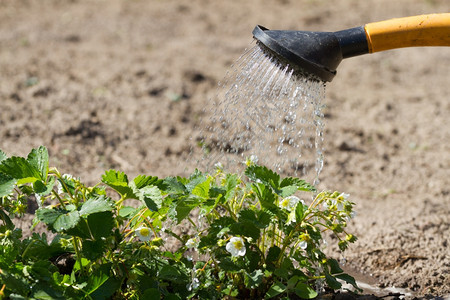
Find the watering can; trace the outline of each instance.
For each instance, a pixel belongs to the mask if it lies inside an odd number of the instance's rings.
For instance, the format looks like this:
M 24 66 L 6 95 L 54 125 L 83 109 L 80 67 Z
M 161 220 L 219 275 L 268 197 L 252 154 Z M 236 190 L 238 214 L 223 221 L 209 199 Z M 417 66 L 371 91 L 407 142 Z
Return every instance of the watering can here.
M 253 35 L 261 48 L 276 57 L 281 62 L 289 65 L 302 74 L 309 74 L 325 82 L 331 82 L 336 74 L 336 70 L 342 59 L 350 57 L 393 49 L 407 47 L 432 46 L 450 46 L 450 12 L 440 14 L 431 14 L 399 18 L 378 22 L 371 23 L 361 26 L 340 31 L 334 32 L 293 31 L 283 30 L 270 30 L 258 24 L 253 31 Z

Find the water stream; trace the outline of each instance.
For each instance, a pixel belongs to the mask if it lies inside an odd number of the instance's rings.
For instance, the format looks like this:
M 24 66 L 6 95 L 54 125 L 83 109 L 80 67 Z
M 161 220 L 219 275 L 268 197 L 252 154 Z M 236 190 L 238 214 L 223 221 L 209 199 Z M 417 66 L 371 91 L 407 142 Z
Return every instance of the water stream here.
M 280 64 L 278 60 L 267 53 L 259 45 L 255 45 L 242 55 L 232 67 L 218 89 L 217 95 L 209 102 L 211 118 L 204 125 L 202 134 L 205 156 L 201 163 L 205 170 L 211 170 L 216 163 L 220 162 L 227 171 L 237 171 L 243 167 L 242 162 L 251 157 L 257 157 L 259 164 L 264 165 L 283 174 L 299 176 L 317 185 L 323 165 L 323 122 L 322 103 L 325 93 L 324 83 L 310 78 L 297 75 L 289 65 Z

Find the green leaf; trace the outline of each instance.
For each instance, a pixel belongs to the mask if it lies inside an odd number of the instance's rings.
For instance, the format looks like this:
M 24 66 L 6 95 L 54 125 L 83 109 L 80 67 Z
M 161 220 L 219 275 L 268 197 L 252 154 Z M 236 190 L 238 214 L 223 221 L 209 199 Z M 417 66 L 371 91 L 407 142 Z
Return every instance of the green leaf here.
M 298 203 L 297 203 L 295 211 L 296 221 L 297 222 L 301 222 L 303 220 L 304 212 L 304 211 L 308 209 L 308 207 L 300 202 Z
M 327 262 L 330 268 L 330 273 L 333 274 L 343 273 L 344 271 L 340 268 L 339 264 L 336 259 L 328 259 Z
M 99 240 L 102 238 L 112 235 L 112 231 L 114 227 L 114 218 L 113 213 L 109 211 L 100 212 L 89 215 L 87 219 L 88 225 L 91 233 L 95 240 Z
M 137 210 L 135 207 L 127 206 L 123 207 L 122 207 L 119 212 L 119 216 L 126 218 L 127 218 L 134 214 Z
M 106 197 L 102 195 L 96 198 L 92 198 L 86 201 L 82 206 L 79 212 L 79 216 L 85 217 L 91 214 L 97 213 L 100 212 L 111 211 L 113 210 L 113 206 L 110 200 Z
M 15 179 L 10 176 L 0 173 L 0 197 L 6 196 L 10 194 L 13 190 L 16 184 L 17 180 L 18 179 Z
M 166 193 L 173 194 L 184 194 L 187 190 L 185 186 L 182 182 L 180 182 L 179 178 L 171 177 L 166 177 L 163 182 L 164 184 Z
M 252 165 L 245 170 L 245 175 L 251 180 L 255 182 L 260 182 L 264 184 L 265 185 L 270 186 L 274 189 L 277 190 L 279 187 L 280 180 L 280 176 L 278 174 L 264 166 Z
M 88 293 L 92 299 L 110 299 L 113 294 L 120 288 L 120 280 L 116 279 L 110 275 L 110 271 L 113 265 L 109 264 L 104 264 L 98 269 L 89 275 L 87 288 L 86 289 Z
M 15 227 L 13 223 L 7 214 L 0 208 L 0 218 L 6 226 L 7 228 L 11 230 Z
M 123 172 L 118 171 L 114 170 L 110 170 L 105 172 L 105 173 L 102 177 L 102 182 L 109 186 L 115 190 L 125 199 L 131 198 L 133 199 L 137 199 L 136 195 L 135 195 L 133 190 L 128 184 L 128 180 L 127 175 Z
M 177 202 L 176 206 L 172 209 L 174 209 L 176 213 L 176 218 L 179 224 L 184 218 L 186 218 L 192 210 L 200 204 L 200 200 L 198 198 L 190 197 L 189 197 Z
M 159 177 L 153 176 L 140 175 L 135 178 L 134 177 L 133 183 L 135 187 L 135 188 L 140 189 L 147 186 L 154 185 L 152 186 L 157 186 L 161 185 L 162 182 L 163 181 L 157 178 Z
M 344 281 L 349 284 L 351 284 L 356 289 L 361 292 L 362 292 L 362 289 L 358 287 L 357 283 L 356 282 L 355 278 L 347 274 L 343 273 L 344 274 L 335 275 L 335 277 L 340 279 Z
M 82 244 L 82 252 L 83 256 L 92 261 L 94 261 L 102 257 L 105 250 L 105 241 L 101 240 L 97 240 L 93 241 L 89 240 L 84 240 Z
M 228 200 L 234 196 L 237 188 L 239 186 L 240 180 L 236 174 L 227 174 L 224 186 L 226 190 L 225 197 L 226 200 Z
M 261 283 L 264 276 L 264 273 L 260 270 L 258 269 L 249 274 L 247 273 L 245 273 L 244 282 L 247 287 L 253 289 L 257 288 Z
M 52 226 L 57 232 L 65 231 L 72 228 L 76 226 L 80 220 L 80 215 L 78 211 L 72 211 L 65 214 L 62 214 L 58 216 Z
M 263 209 L 267 210 L 276 215 L 277 215 L 280 210 L 274 203 L 275 201 L 275 194 L 273 194 L 272 190 L 264 185 L 260 184 L 256 185 L 252 185 L 252 188 L 255 192 L 256 193 L 261 205 Z
M 42 196 L 44 196 L 50 194 L 52 190 L 56 179 L 54 178 L 56 177 L 50 177 L 50 178 L 46 183 L 42 182 L 44 181 L 38 180 L 33 183 L 33 187 L 34 191 Z
M 60 209 L 42 208 L 43 209 L 38 209 L 36 212 L 36 217 L 42 222 L 49 226 L 53 226 L 52 225 L 60 215 L 64 214 L 66 211 Z
M 273 246 L 269 249 L 266 260 L 268 262 L 273 262 L 277 260 L 278 259 L 281 252 L 281 249 L 277 246 Z
M 280 282 L 276 282 L 270 287 L 265 296 L 267 296 L 264 298 L 269 299 L 275 297 L 285 292 L 286 290 L 286 286 Z
M 211 184 L 211 177 L 207 177 L 206 180 L 196 185 L 192 190 L 192 194 L 205 199 L 209 197 L 209 192 Z
M 325 278 L 327 285 L 331 288 L 335 290 L 340 289 L 342 286 L 342 284 L 336 280 L 336 278 L 331 275 L 327 273 L 325 273 Z
M 47 149 L 43 146 L 40 146 L 40 147 L 36 149 L 32 149 L 32 150 L 28 155 L 27 160 L 35 169 L 39 171 L 40 177 L 44 182 L 47 180 L 48 171 L 49 165 L 49 157 Z
M 144 202 L 148 208 L 152 211 L 156 211 L 161 208 L 161 205 L 163 200 L 161 192 L 159 188 L 155 186 L 145 186 L 137 192 L 138 195 L 140 200 Z
M 248 237 L 250 237 L 255 240 L 257 240 L 260 236 L 260 229 L 259 229 L 252 223 L 248 221 L 243 221 L 234 224 L 230 226 L 230 234 L 236 235 L 240 235 Z
M 37 180 L 42 179 L 40 172 L 24 158 L 18 157 L 13 156 L 4 160 L 0 163 L 0 173 L 3 173 L 9 176 L 18 180 L 17 183 L 18 185 L 27 183 L 31 183 Z
M 166 265 L 162 267 L 158 274 L 158 276 L 161 280 L 162 279 L 170 281 L 182 281 L 187 279 L 187 276 L 181 272 L 173 266 L 169 265 Z
M 161 295 L 158 289 L 154 288 L 149 288 L 144 291 L 142 299 L 161 299 Z
M 6 154 L 1 150 L 0 151 L 0 162 L 1 162 L 6 159 L 8 158 Z
M 294 187 L 298 190 L 303 191 L 315 192 L 316 188 L 312 185 L 301 179 L 293 177 L 286 177 L 281 181 L 280 185 L 280 189 L 282 190 L 287 188 Z M 282 196 L 285 197 L 287 196 Z
M 295 294 L 301 298 L 306 299 L 312 299 L 316 297 L 317 297 L 318 293 L 310 286 L 304 283 L 300 282 L 295 286 L 294 292 L 295 290 Z

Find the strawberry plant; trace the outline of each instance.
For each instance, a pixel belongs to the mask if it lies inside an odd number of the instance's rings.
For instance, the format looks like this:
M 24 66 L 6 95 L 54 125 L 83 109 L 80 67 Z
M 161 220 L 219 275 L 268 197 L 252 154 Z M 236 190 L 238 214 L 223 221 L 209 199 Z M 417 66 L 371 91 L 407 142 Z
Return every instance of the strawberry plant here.
M 353 215 L 353 203 L 348 200 L 348 195 L 337 192 L 317 192 L 313 186 L 298 178 L 281 176 L 266 167 L 257 165 L 254 160 L 248 160 L 248 166 L 242 174 L 226 173 L 219 163 L 214 174 L 203 173 L 197 170 L 188 177 L 169 177 L 162 179 L 153 176 L 141 175 L 131 180 L 122 172 L 114 170 L 106 171 L 99 184 L 90 187 L 74 176 L 61 174 L 56 168 L 49 168 L 48 152 L 44 146 L 32 150 L 27 157 L 8 156 L 0 150 L 0 298 L 15 299 L 85 299 L 222 299 L 288 299 L 294 295 L 301 298 L 313 298 L 317 296 L 316 283 L 322 282 L 332 289 L 340 289 L 343 281 L 358 288 L 354 279 L 343 271 L 335 259 L 327 257 L 321 250 L 322 236 L 327 230 L 337 237 L 339 248 L 343 251 L 357 238 L 346 231 L 347 220 Z M 35 199 L 38 205 L 33 226 L 40 222 L 46 225 L 48 233 L 32 233 L 31 237 L 23 238 L 21 230 L 15 227 L 13 220 L 23 215 L 31 198 Z M 179 224 L 189 224 L 189 231 L 177 230 Z

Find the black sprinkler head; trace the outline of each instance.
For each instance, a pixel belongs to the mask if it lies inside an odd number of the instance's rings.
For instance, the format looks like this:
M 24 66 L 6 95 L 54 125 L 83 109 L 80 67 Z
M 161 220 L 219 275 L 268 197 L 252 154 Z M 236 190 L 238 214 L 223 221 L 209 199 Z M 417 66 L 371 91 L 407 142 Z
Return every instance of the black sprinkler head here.
M 303 75 L 306 73 L 314 76 L 323 81 L 331 82 L 336 74 L 336 69 L 344 57 L 345 58 L 368 53 L 367 40 L 363 26 L 336 32 L 322 32 L 300 31 L 276 30 L 270 30 L 258 25 L 253 31 L 253 36 L 261 45 L 282 62 L 287 64 Z

